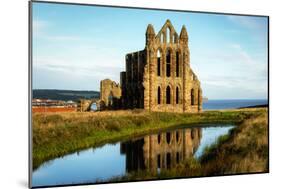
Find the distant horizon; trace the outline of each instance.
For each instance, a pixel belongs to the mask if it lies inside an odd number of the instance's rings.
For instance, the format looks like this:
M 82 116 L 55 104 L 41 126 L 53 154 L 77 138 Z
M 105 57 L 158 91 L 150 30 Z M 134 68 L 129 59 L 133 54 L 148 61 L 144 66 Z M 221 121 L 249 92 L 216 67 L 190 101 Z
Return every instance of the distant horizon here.
M 268 100 L 268 98 L 251 98 L 253 99 L 249 98 L 208 98 L 207 96 L 203 96 L 203 98 L 207 98 L 209 100 Z M 99 92 L 100 94 L 100 91 L 94 90 L 83 90 L 67 89 L 45 89 L 41 88 L 43 89 L 31 89 L 34 90 L 57 90 L 72 91 L 82 91 Z

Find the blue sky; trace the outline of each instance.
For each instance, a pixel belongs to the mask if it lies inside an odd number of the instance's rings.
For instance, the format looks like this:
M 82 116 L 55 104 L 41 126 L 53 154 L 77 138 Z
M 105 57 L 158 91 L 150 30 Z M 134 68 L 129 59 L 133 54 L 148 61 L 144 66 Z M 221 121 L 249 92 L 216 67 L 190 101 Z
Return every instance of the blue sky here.
M 60 89 L 83 90 L 99 90 L 99 84 L 102 79 L 109 78 L 119 82 L 120 71 L 125 71 L 125 54 L 144 49 L 145 43 L 145 32 L 148 24 L 153 24 L 156 34 L 168 18 L 169 18 L 179 35 L 182 25 L 186 26 L 189 36 L 189 42 L 191 67 L 200 79 L 203 91 L 203 95 L 211 99 L 262 99 L 267 98 L 267 83 L 268 79 L 267 70 L 267 27 L 268 23 L 266 17 L 254 17 L 196 13 L 150 10 L 114 8 L 58 4 L 38 3 L 33 3 L 33 89 Z

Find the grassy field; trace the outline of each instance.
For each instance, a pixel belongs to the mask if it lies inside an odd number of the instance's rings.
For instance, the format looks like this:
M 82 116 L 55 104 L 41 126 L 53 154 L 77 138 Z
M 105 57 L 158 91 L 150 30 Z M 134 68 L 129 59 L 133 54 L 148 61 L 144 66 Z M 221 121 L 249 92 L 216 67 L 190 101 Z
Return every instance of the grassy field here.
M 264 111 L 256 114 L 245 120 L 234 128 L 233 128 L 229 134 L 221 136 L 215 144 L 206 148 L 203 156 L 199 159 L 191 158 L 184 161 L 173 168 L 168 170 L 164 170 L 159 174 L 148 171 L 133 173 L 123 177 L 117 178 L 112 178 L 111 181 L 122 181 L 139 180 L 160 179 L 166 178 L 189 177 L 205 176 L 226 175 L 232 174 L 255 173 L 269 172 L 268 151 L 268 122 L 267 111 L 265 108 Z
M 231 174 L 238 173 L 261 172 L 268 172 L 269 167 L 268 160 L 268 118 L 267 111 L 262 114 L 246 120 L 231 132 L 229 135 L 221 137 L 219 142 L 215 145 L 206 150 L 205 156 L 202 156 L 201 163 L 204 168 L 202 174 L 211 175 Z
M 140 110 L 124 111 L 92 112 L 46 113 L 37 113 L 33 114 L 32 124 L 33 136 L 33 168 L 36 168 L 45 161 L 57 157 L 82 149 L 90 147 L 95 147 L 108 142 L 123 140 L 157 130 L 184 124 L 219 123 L 233 123 L 238 124 L 247 119 L 264 114 L 266 109 L 251 109 L 234 110 L 222 111 L 210 111 L 196 114 L 180 113 L 169 113 L 149 112 Z

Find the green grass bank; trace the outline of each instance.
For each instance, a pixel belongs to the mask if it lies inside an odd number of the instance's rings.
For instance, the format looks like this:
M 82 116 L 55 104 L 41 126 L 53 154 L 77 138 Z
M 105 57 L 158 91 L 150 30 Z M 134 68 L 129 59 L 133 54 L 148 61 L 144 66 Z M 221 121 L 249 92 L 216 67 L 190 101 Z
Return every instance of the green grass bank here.
M 230 123 L 239 124 L 245 120 L 263 114 L 267 110 L 265 108 L 217 111 L 211 111 L 193 114 L 187 113 L 171 113 L 149 112 L 140 110 L 124 111 L 92 112 L 57 113 L 41 113 L 33 114 L 32 121 L 32 128 L 33 134 L 32 138 L 33 146 L 32 150 L 33 160 L 33 168 L 36 168 L 45 161 L 73 152 L 91 147 L 95 147 L 105 143 L 128 139 L 128 138 L 144 134 L 161 129 L 165 129 L 180 125 L 189 125 L 208 123 Z

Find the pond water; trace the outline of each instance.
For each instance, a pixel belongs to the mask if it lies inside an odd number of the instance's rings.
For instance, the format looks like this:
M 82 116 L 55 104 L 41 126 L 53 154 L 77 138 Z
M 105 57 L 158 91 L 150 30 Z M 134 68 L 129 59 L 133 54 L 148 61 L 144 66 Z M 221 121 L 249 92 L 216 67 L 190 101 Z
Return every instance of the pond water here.
M 33 187 L 89 183 L 93 183 L 99 181 L 103 182 L 111 178 L 125 175 L 129 172 L 141 170 L 146 170 L 160 172 L 164 169 L 169 169 L 187 158 L 192 157 L 199 158 L 203 153 L 206 147 L 216 142 L 219 136 L 227 134 L 234 125 L 201 125 L 187 128 L 182 126 L 164 131 L 153 133 L 126 141 L 122 141 L 112 144 L 106 144 L 97 148 L 91 148 L 64 156 L 64 157 L 54 159 L 43 164 L 37 169 L 33 171 L 32 180 Z

